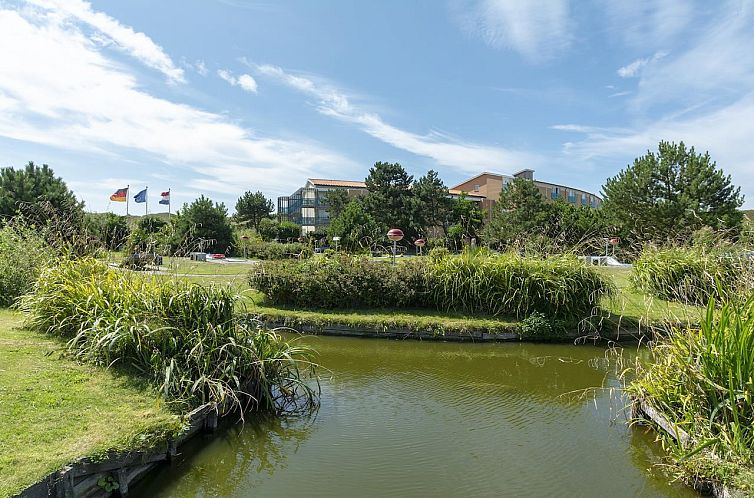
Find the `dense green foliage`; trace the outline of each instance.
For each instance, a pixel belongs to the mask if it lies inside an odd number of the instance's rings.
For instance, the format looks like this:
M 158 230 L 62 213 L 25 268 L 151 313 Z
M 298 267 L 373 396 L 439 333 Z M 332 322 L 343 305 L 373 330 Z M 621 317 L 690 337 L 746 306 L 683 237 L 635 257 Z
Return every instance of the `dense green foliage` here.
M 526 258 L 510 254 L 495 256 L 484 254 L 465 254 L 457 257 L 446 256 L 425 260 L 404 262 L 396 267 L 358 257 L 320 258 L 300 263 L 272 263 L 259 265 L 250 275 L 251 286 L 263 292 L 273 304 L 283 304 L 305 307 L 341 308 L 360 307 L 428 308 L 524 318 L 536 310 L 552 318 L 583 318 L 589 316 L 601 297 L 612 293 L 612 286 L 595 271 L 574 258 L 564 257 L 545 259 Z
M 260 190 L 255 193 L 247 191 L 239 198 L 235 206 L 236 216 L 239 222 L 249 225 L 258 231 L 260 222 L 265 218 L 269 218 L 274 210 L 274 205 L 272 201 L 266 198 Z
M 290 243 L 268 242 L 251 240 L 242 245 L 245 256 L 252 259 L 269 260 L 296 259 L 305 259 L 311 257 L 313 252 L 309 245 L 301 243 Z
M 126 251 L 130 253 L 138 251 L 161 252 L 164 250 L 164 245 L 169 232 L 169 223 L 161 218 L 154 216 L 144 216 L 139 218 L 134 229 L 130 235 L 126 247 Z
M 112 213 L 86 213 L 84 217 L 84 225 L 88 233 L 95 237 L 106 248 L 110 250 L 119 250 L 123 248 L 129 238 L 130 230 L 126 217 L 117 215 Z
M 380 226 L 371 215 L 367 213 L 361 203 L 357 201 L 351 201 L 344 209 L 339 216 L 331 220 L 328 230 L 330 237 L 338 236 L 342 238 L 339 243 L 339 247 L 350 252 L 357 252 L 370 247 L 374 242 L 383 240 L 384 235 Z
M 732 185 L 730 176 L 726 176 L 707 153 L 698 155 L 693 148 L 687 149 L 683 143 L 660 142 L 657 153 L 649 151 L 613 178 L 608 179 L 603 189 L 605 196 L 603 208 L 621 229 L 623 237 L 638 242 L 650 241 L 685 240 L 691 232 L 705 226 L 721 230 L 731 230 L 735 233 L 739 230 L 743 215 L 738 209 L 744 203 L 740 190 Z
M 38 277 L 44 266 L 53 258 L 54 250 L 32 229 L 8 224 L 0 230 L 0 306 L 7 306 L 11 304 L 19 297 L 29 291 Z
M 462 247 L 463 241 L 475 238 L 479 239 L 484 219 L 484 215 L 478 203 L 470 200 L 463 192 L 457 199 L 450 199 L 450 209 L 447 221 L 446 235 L 453 243 L 455 247 Z
M 260 264 L 251 274 L 250 280 L 253 287 L 265 293 L 272 303 L 309 308 L 386 308 L 425 307 L 427 294 L 424 284 L 425 266 L 420 264 L 401 264 L 396 269 L 387 264 L 364 257 L 343 256 L 317 258 L 302 262 L 280 262 Z
M 9 167 L 0 169 L 0 217 L 5 218 L 12 217 L 20 211 L 25 212 L 24 205 L 32 206 L 42 204 L 47 204 L 56 210 L 78 218 L 83 217 L 83 203 L 79 202 L 61 178 L 56 177 L 52 169 L 47 165 L 38 166 L 30 162 L 22 169 L 16 169 Z
M 414 235 L 414 221 L 412 215 L 413 209 L 413 196 L 411 191 L 413 178 L 400 164 L 396 163 L 377 162 L 370 170 L 365 182 L 369 193 L 362 199 L 365 209 L 374 219 L 380 228 L 380 232 L 386 232 L 388 228 L 399 227 L 410 237 Z
M 571 251 L 587 252 L 601 249 L 604 237 L 613 234 L 603 210 L 570 204 L 562 200 L 551 202 L 546 201 L 533 181 L 517 177 L 503 189 L 490 221 L 484 228 L 483 235 L 486 244 L 493 247 L 506 248 L 514 247 L 529 252 L 555 253 Z
M 693 440 L 679 445 L 665 433 L 661 433 L 670 443 L 668 447 L 675 450 L 681 466 L 691 473 L 690 479 L 701 477 L 735 481 L 735 466 L 751 467 L 754 460 L 754 329 L 754 295 L 742 304 L 725 304 L 717 310 L 714 302 L 710 301 L 706 315 L 698 328 L 676 331 L 664 342 L 652 348 L 650 362 L 637 362 L 635 379 L 628 387 L 629 393 L 636 398 L 649 402 L 667 418 L 673 426 L 686 432 Z M 722 466 L 729 467 L 721 475 L 713 470 Z M 704 475 L 711 470 L 715 475 Z
M 445 227 L 451 217 L 455 203 L 448 195 L 448 189 L 435 170 L 429 170 L 426 175 L 415 181 L 411 192 L 413 197 L 413 222 L 420 236 L 425 236 L 432 227 Z
M 244 408 L 275 408 L 281 400 L 287 403 L 300 386 L 299 360 L 310 360 L 310 350 L 288 344 L 272 331 L 245 322 L 235 314 L 236 298 L 228 287 L 203 286 L 182 281 L 162 280 L 118 272 L 95 260 L 86 258 L 73 261 L 63 260 L 43 271 L 31 292 L 19 300 L 19 308 L 27 313 L 27 327 L 69 339 L 68 348 L 80 359 L 106 366 L 115 364 L 144 376 L 160 389 L 166 399 L 182 406 L 194 406 L 207 402 L 227 403 Z
M 227 209 L 223 203 L 214 203 L 203 195 L 189 204 L 184 204 L 183 208 L 172 218 L 171 248 L 173 252 L 188 252 L 200 250 L 215 253 L 225 253 L 230 249 L 234 241 L 233 229 L 227 215 Z
M 634 263 L 632 274 L 632 283 L 639 289 L 649 294 L 671 301 L 704 305 L 711 299 L 730 299 L 752 288 L 752 269 L 754 261 L 744 253 L 734 248 L 723 250 L 694 247 L 682 248 L 673 247 L 664 249 L 650 248 L 645 249 Z
M 288 241 L 298 239 L 301 234 L 301 226 L 291 221 L 279 221 L 269 218 L 264 218 L 258 223 L 257 232 L 263 241 L 270 241 L 275 240 Z

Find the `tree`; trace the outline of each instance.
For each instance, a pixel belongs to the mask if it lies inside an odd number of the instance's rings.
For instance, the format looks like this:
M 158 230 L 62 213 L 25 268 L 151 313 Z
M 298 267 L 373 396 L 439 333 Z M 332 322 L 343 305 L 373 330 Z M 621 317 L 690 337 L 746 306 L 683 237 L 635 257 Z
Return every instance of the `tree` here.
M 130 253 L 138 251 L 148 251 L 161 252 L 157 250 L 159 244 L 164 242 L 164 236 L 168 222 L 161 218 L 156 216 L 144 216 L 139 218 L 134 229 L 128 239 L 127 251 Z
M 261 219 L 257 232 L 263 241 L 270 241 L 275 240 L 288 241 L 292 239 L 297 239 L 301 234 L 301 226 L 295 223 L 288 221 L 279 222 L 269 218 Z
M 83 221 L 83 203 L 78 201 L 73 193 L 61 178 L 55 176 L 53 171 L 46 163 L 39 167 L 30 161 L 23 169 L 17 170 L 11 167 L 0 168 L 0 216 L 5 218 L 13 216 L 18 213 L 22 204 L 36 205 L 47 203 L 56 211 Z
M 86 213 L 84 217 L 84 224 L 87 231 L 96 238 L 109 250 L 117 250 L 121 249 L 129 238 L 130 230 L 125 216 L 120 216 L 113 213 Z
M 381 240 L 383 231 L 379 225 L 369 213 L 367 213 L 360 202 L 355 200 L 350 202 L 339 216 L 331 220 L 328 230 L 329 236 L 337 236 L 341 237 L 340 246 L 347 251 L 354 252 L 364 248 L 368 244 L 372 244 L 377 240 Z
M 274 205 L 272 201 L 266 198 L 260 190 L 255 193 L 247 191 L 239 198 L 235 206 L 236 216 L 239 221 L 250 225 L 256 230 L 258 230 L 260 221 L 265 218 L 269 218 L 274 210 Z
M 499 201 L 495 206 L 491 219 L 484 229 L 484 237 L 489 245 L 506 245 L 542 229 L 545 225 L 550 213 L 546 203 L 534 182 L 528 179 L 516 178 L 501 191 Z
M 367 194 L 363 199 L 363 207 L 379 226 L 382 231 L 392 228 L 401 228 L 408 238 L 416 235 L 416 224 L 413 219 L 413 204 L 412 183 L 413 179 L 400 164 L 396 163 L 377 162 L 370 170 L 365 182 L 368 190 Z
M 459 198 L 451 201 L 451 209 L 447 220 L 449 224 L 447 231 L 448 237 L 457 244 L 461 244 L 464 239 L 479 238 L 479 233 L 483 223 L 484 215 L 478 203 L 468 199 L 465 193 L 462 193 Z
M 413 221 L 421 234 L 425 234 L 430 229 L 434 227 L 444 227 L 453 207 L 453 201 L 448 195 L 448 190 L 445 184 L 439 177 L 438 173 L 433 170 L 429 170 L 426 175 L 422 177 L 413 184 Z
M 227 215 L 227 209 L 223 203 L 215 203 L 203 195 L 189 204 L 184 204 L 183 208 L 172 218 L 174 231 L 172 245 L 173 250 L 187 251 L 201 249 L 207 252 L 226 253 L 233 243 L 233 230 Z
M 327 206 L 327 211 L 331 219 L 340 215 L 351 200 L 346 190 L 341 189 L 329 190 L 324 195 L 324 202 Z
M 729 230 L 737 233 L 741 227 L 743 216 L 738 209 L 744 202 L 740 190 L 732 185 L 730 176 L 726 176 L 711 159 L 709 153 L 697 154 L 693 147 L 687 149 L 683 142 L 677 143 L 659 142 L 658 153 L 649 151 L 613 178 L 608 179 L 603 189 L 605 198 L 601 208 L 607 211 L 624 235 L 633 238 L 636 242 L 661 241 L 680 238 L 687 240 L 694 231 L 705 226 L 718 230 Z

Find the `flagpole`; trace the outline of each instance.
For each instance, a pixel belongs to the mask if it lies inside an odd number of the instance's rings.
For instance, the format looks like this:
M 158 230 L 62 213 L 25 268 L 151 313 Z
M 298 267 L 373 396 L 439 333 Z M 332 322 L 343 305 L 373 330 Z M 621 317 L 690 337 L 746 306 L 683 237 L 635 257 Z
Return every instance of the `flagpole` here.
M 145 216 L 148 215 L 148 186 L 145 186 Z
M 129 205 L 130 189 L 130 185 L 127 185 L 126 192 L 126 198 L 127 204 L 126 215 L 128 218 L 129 212 Z
M 170 219 L 171 209 L 172 198 L 171 194 L 171 190 L 169 187 L 168 194 L 168 219 Z

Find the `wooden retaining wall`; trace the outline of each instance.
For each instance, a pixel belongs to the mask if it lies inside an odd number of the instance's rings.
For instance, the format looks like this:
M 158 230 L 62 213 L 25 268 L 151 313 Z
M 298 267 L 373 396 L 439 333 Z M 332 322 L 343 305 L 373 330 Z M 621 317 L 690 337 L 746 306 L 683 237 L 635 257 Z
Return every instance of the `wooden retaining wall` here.
M 180 436 L 157 447 L 143 452 L 133 452 L 109 455 L 103 459 L 95 461 L 84 459 L 67 466 L 26 489 L 17 498 L 96 498 L 114 496 L 128 496 L 129 486 L 136 482 L 160 463 L 173 460 L 180 446 L 199 433 L 211 433 L 217 429 L 220 412 L 215 404 L 204 404 L 187 415 L 188 427 Z M 118 489 L 110 493 L 97 483 L 104 478 L 118 483 Z

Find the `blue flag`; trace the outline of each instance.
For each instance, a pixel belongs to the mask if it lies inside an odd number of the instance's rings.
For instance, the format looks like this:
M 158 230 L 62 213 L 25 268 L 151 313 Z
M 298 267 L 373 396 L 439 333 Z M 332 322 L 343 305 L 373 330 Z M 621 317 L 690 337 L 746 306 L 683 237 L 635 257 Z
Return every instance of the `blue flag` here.
M 134 201 L 137 203 L 142 203 L 146 202 L 147 196 L 147 190 L 145 187 L 145 189 L 141 191 L 134 196 Z

